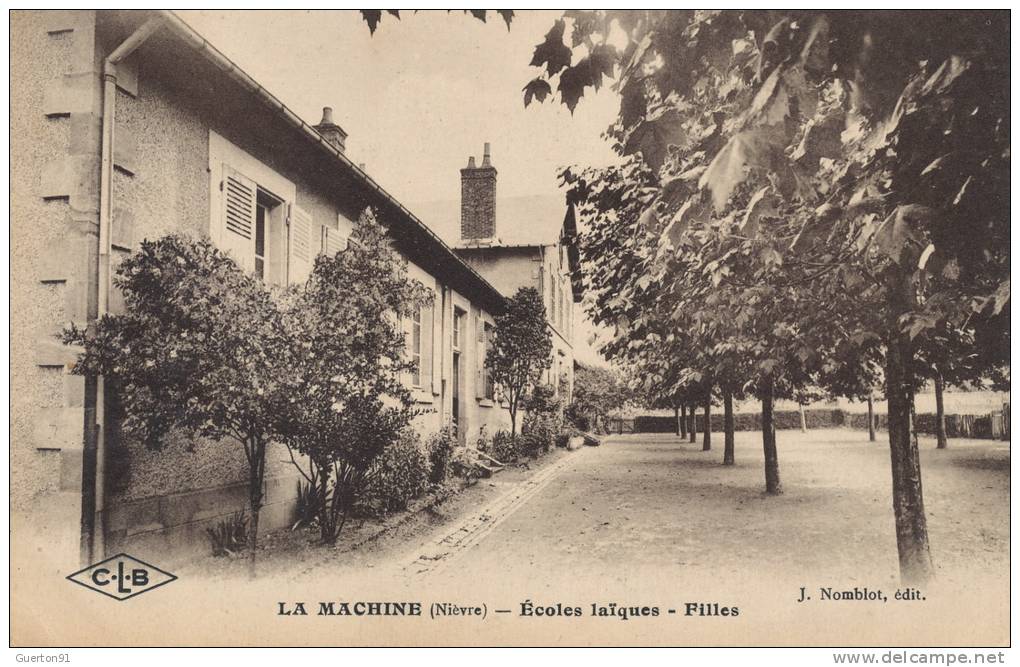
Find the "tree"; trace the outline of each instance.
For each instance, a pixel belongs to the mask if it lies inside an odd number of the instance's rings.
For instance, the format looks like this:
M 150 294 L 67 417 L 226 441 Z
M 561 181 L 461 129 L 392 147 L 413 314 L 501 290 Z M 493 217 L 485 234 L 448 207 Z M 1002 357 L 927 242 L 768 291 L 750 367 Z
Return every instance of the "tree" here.
M 374 35 L 382 19 L 384 10 L 374 10 L 359 10 L 363 19 L 369 27 L 370 33 Z M 514 15 L 514 10 L 494 10 L 505 23 L 509 31 Z M 469 14 L 475 18 L 485 23 L 489 17 L 488 10 L 462 10 L 465 14 Z M 395 19 L 400 20 L 400 10 L 385 10 L 385 12 Z M 453 10 L 446 10 L 449 12 L 455 11 Z
M 507 401 L 511 419 L 511 433 L 515 436 L 517 432 L 517 414 L 530 388 L 539 383 L 542 372 L 551 366 L 552 338 L 546 317 L 546 310 L 540 295 L 534 288 L 522 287 L 507 301 L 506 310 L 495 318 L 494 338 L 486 356 L 485 365 L 491 372 L 492 381 L 499 385 Z
M 425 288 L 407 277 L 406 267 L 389 245 L 385 230 L 368 209 L 357 221 L 348 247 L 334 256 L 319 255 L 308 282 L 291 289 L 284 314 L 289 337 L 287 387 L 289 399 L 280 415 L 282 440 L 290 448 L 292 461 L 316 493 L 321 541 L 335 544 L 355 500 L 371 480 L 376 463 L 386 446 L 399 438 L 414 416 L 411 395 L 401 378 L 414 367 L 407 358 L 405 337 L 399 322 L 430 301 Z
M 631 401 L 632 395 L 620 375 L 615 369 L 598 367 L 575 361 L 575 369 L 573 403 L 567 408 L 571 413 L 582 420 L 587 420 L 590 430 L 597 431 L 604 427 L 612 411 L 623 407 Z
M 142 241 L 139 250 L 119 266 L 113 284 L 122 292 L 126 307 L 122 315 L 107 314 L 89 332 L 72 326 L 65 332 L 64 341 L 85 347 L 73 371 L 78 374 L 102 375 L 117 387 L 124 416 L 122 432 L 158 450 L 167 435 L 176 430 L 197 439 L 196 446 L 216 446 L 208 441 L 237 442 L 243 449 L 248 467 L 247 478 L 248 505 L 251 517 L 248 539 L 250 571 L 254 576 L 260 512 L 262 506 L 267 446 L 278 436 L 276 418 L 288 399 L 279 380 L 286 374 L 280 363 L 287 358 L 287 339 L 279 309 L 266 285 L 242 269 L 209 241 L 171 235 L 155 241 Z
M 533 63 L 544 71 L 524 88 L 525 104 L 546 98 L 555 82 L 562 102 L 572 110 L 588 88 L 596 89 L 611 77 L 622 98 L 619 118 L 607 133 L 622 155 L 641 158 L 628 168 L 641 179 L 640 213 L 630 219 L 631 240 L 655 234 L 664 253 L 694 231 L 746 239 L 732 254 L 709 258 L 719 283 L 748 282 L 748 269 L 773 265 L 766 290 L 794 288 L 789 296 L 820 310 L 839 312 L 846 326 L 821 332 L 829 342 L 806 350 L 839 347 L 839 338 L 881 348 L 888 405 L 897 541 L 903 580 L 921 582 L 932 574 L 916 446 L 910 436 L 910 403 L 918 382 L 917 360 L 928 331 L 945 324 L 972 332 L 986 374 L 1007 360 L 1009 299 L 1009 170 L 1008 19 L 1002 14 L 974 12 L 750 12 L 627 10 L 568 13 L 573 48 L 566 46 L 564 18 L 557 22 L 536 50 Z M 766 371 L 757 386 L 771 400 L 775 379 Z M 621 50 L 609 45 L 610 32 L 618 29 L 626 38 Z M 758 361 L 761 371 L 778 366 L 766 353 Z M 756 262 L 735 272 L 738 265 L 753 249 Z

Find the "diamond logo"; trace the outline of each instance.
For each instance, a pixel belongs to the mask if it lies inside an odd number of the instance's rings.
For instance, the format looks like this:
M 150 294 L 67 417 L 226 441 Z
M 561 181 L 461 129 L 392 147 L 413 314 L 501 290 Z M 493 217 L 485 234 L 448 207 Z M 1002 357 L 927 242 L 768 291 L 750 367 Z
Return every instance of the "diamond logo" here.
M 121 553 L 94 564 L 68 576 L 68 580 L 90 589 L 118 600 L 126 600 L 169 583 L 177 579 L 175 575 L 128 555 Z

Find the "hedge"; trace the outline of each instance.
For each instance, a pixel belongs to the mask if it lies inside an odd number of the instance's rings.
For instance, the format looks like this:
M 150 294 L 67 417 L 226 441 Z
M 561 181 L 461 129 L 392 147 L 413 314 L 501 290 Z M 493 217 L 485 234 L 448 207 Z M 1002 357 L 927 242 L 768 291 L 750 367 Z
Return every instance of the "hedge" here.
M 643 415 L 634 418 L 634 432 L 645 433 L 676 433 L 676 419 L 671 416 L 655 416 Z M 841 410 L 827 409 L 809 409 L 804 412 L 808 429 L 839 427 L 844 425 L 845 417 Z M 734 431 L 756 431 L 761 429 L 761 413 L 734 413 Z M 800 413 L 796 411 L 775 411 L 774 416 L 776 429 L 800 429 Z M 723 414 L 713 413 L 711 421 L 712 432 L 721 432 L 723 428 Z M 703 432 L 704 415 L 699 411 L 695 416 L 697 433 Z M 866 417 L 863 421 L 866 428 Z
M 866 413 L 851 413 L 838 409 L 809 409 L 805 411 L 807 429 L 846 427 L 865 431 L 868 427 L 868 417 Z M 946 429 L 948 437 L 993 438 L 992 416 L 988 415 L 946 415 Z M 633 419 L 633 433 L 676 433 L 676 419 L 672 416 L 640 415 Z M 761 427 L 761 413 L 735 413 L 734 418 L 734 431 L 759 431 Z M 775 411 L 774 417 L 777 430 L 792 430 L 801 428 L 799 411 Z M 935 414 L 919 414 L 914 418 L 917 431 L 924 434 L 935 434 Z M 721 432 L 723 428 L 723 414 L 713 413 L 711 421 L 712 432 Z M 876 414 L 876 429 L 885 430 L 888 424 L 887 414 Z M 704 414 L 699 411 L 695 416 L 697 434 L 703 432 Z M 615 433 L 617 420 L 609 420 L 610 431 Z

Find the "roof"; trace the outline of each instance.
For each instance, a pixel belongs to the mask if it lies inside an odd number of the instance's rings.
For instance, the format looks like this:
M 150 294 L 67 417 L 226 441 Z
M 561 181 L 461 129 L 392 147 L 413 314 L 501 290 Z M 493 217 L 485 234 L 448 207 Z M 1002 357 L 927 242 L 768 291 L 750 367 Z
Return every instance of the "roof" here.
M 136 25 L 117 27 L 130 30 L 155 15 L 162 17 L 165 27 L 160 28 L 146 46 L 148 50 L 159 44 L 167 56 L 162 64 L 166 68 L 177 66 L 183 69 L 185 84 L 190 92 L 206 98 L 219 89 L 210 82 L 195 82 L 197 71 L 186 62 L 179 50 L 179 44 L 168 46 L 164 35 L 170 34 L 179 42 L 183 42 L 212 66 L 206 70 L 208 78 L 225 77 L 258 101 L 262 109 L 270 112 L 289 129 L 287 133 L 278 130 L 276 140 L 296 136 L 308 146 L 309 161 L 314 161 L 312 171 L 326 181 L 348 187 L 357 186 L 360 191 L 359 201 L 376 208 L 381 221 L 388 226 L 401 251 L 410 259 L 496 314 L 505 309 L 505 299 L 499 291 L 454 252 L 452 248 L 365 172 L 290 109 L 174 13 L 166 10 L 150 11 L 99 11 L 98 16 L 108 15 L 115 25 L 125 20 Z
M 566 203 L 563 195 L 529 195 L 496 198 L 496 241 L 486 247 L 529 247 L 553 245 L 559 242 Z M 461 212 L 459 200 L 434 200 L 410 204 L 410 208 L 427 224 L 450 245 L 457 248 L 473 245 L 464 242 L 460 237 L 460 218 Z M 451 178 L 460 178 L 455 174 L 451 174 Z

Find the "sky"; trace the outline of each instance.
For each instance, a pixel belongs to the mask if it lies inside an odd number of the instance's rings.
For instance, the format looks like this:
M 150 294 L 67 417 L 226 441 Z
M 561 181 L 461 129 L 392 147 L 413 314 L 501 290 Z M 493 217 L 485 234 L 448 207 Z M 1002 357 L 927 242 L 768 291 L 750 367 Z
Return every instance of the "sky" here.
M 574 164 L 597 165 L 611 163 L 615 156 L 601 136 L 616 116 L 620 101 L 608 85 L 584 98 L 572 114 L 556 100 L 524 107 L 522 88 L 538 71 L 529 66 L 533 50 L 559 16 L 559 12 L 518 11 L 509 30 L 497 14 L 484 23 L 459 11 L 402 11 L 400 20 L 385 14 L 373 36 L 357 11 L 263 11 L 189 10 L 176 13 L 309 124 L 318 124 L 324 105 L 334 108 L 334 121 L 348 133 L 345 152 L 391 194 L 414 211 L 414 203 L 460 199 L 459 171 L 473 154 L 480 163 L 484 142 L 492 144 L 492 160 L 498 170 L 498 197 L 558 194 L 558 168 Z M 585 343 L 594 330 L 576 307 L 575 354 L 581 361 L 598 362 L 598 355 Z M 562 217 L 548 224 L 561 225 Z

